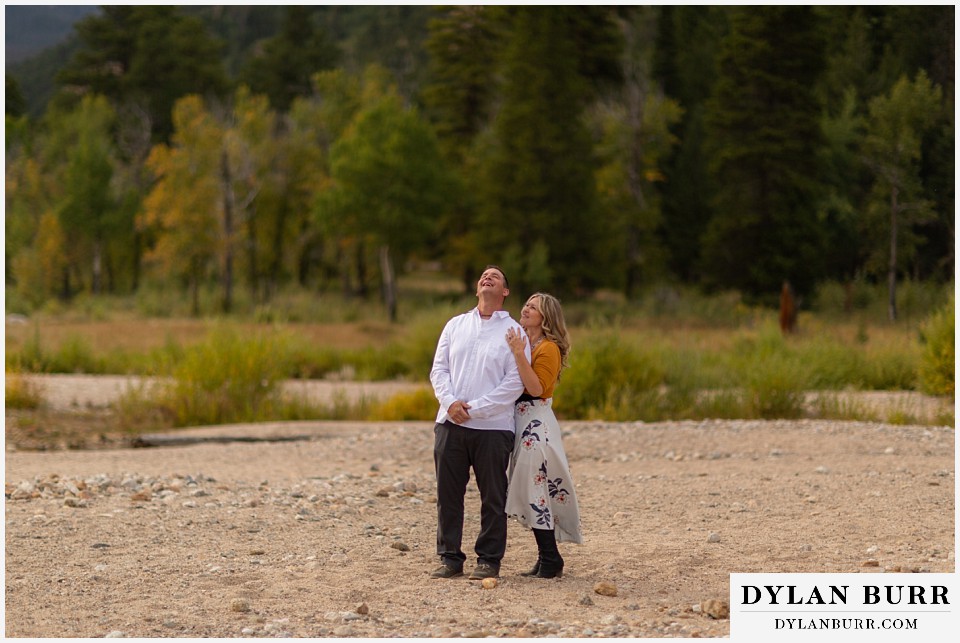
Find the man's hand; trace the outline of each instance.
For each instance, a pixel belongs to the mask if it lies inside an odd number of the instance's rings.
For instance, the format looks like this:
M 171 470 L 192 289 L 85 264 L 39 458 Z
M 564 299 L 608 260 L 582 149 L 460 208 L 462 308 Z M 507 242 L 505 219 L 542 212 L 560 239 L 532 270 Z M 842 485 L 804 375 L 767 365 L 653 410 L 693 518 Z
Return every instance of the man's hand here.
M 450 405 L 447 413 L 450 420 L 456 424 L 461 424 L 471 418 L 470 417 L 468 410 L 471 406 L 465 402 L 459 400 Z

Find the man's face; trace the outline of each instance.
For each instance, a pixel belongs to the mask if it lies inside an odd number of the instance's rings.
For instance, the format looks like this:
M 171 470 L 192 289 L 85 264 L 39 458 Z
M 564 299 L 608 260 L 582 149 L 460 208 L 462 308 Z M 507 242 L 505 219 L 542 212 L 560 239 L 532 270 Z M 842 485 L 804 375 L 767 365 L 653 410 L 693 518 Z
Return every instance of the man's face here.
M 506 286 L 503 274 L 498 270 L 494 268 L 488 268 L 483 273 L 478 281 L 477 288 L 477 294 L 478 298 L 482 294 L 493 294 L 504 298 L 509 294 L 509 290 Z

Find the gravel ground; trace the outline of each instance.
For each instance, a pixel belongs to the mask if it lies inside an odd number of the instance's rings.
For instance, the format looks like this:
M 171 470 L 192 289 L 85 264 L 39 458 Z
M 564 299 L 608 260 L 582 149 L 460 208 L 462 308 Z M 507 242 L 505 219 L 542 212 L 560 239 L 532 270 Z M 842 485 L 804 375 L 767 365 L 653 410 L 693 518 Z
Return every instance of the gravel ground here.
M 565 422 L 565 442 L 582 509 L 584 545 L 561 544 L 566 563 L 563 579 L 530 579 L 519 576 L 536 558 L 533 537 L 512 522 L 499 585 L 491 590 L 465 579 L 433 580 L 436 517 L 431 424 L 308 422 L 190 430 L 177 434 L 220 441 L 157 448 L 5 453 L 6 631 L 7 637 L 642 637 L 728 637 L 730 623 L 716 607 L 727 598 L 731 572 L 954 572 L 955 436 L 953 428 L 819 421 L 709 421 L 666 423 Z M 479 497 L 472 483 L 468 491 L 464 549 L 469 553 L 478 528 Z

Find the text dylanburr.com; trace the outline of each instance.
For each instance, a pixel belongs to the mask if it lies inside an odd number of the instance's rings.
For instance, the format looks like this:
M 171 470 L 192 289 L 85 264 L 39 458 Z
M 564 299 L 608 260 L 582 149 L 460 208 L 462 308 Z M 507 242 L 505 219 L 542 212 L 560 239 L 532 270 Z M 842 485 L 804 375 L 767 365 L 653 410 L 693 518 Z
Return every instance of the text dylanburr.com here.
M 960 628 L 960 592 L 957 574 L 933 573 L 901 574 L 897 573 L 797 574 L 730 574 L 730 637 L 732 641 L 861 641 L 873 643 L 879 641 L 922 641 L 926 643 L 953 640 Z

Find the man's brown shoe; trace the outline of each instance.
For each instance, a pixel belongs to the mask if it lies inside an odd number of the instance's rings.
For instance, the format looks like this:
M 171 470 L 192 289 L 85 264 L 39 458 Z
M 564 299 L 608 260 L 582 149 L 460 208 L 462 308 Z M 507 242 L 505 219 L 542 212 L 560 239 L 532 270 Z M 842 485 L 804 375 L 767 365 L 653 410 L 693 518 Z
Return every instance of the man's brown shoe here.
M 451 578 L 463 575 L 462 568 L 457 568 L 443 564 L 430 574 L 431 578 Z
M 488 563 L 479 563 L 467 579 L 472 580 L 482 580 L 488 578 L 499 578 L 499 570 Z

